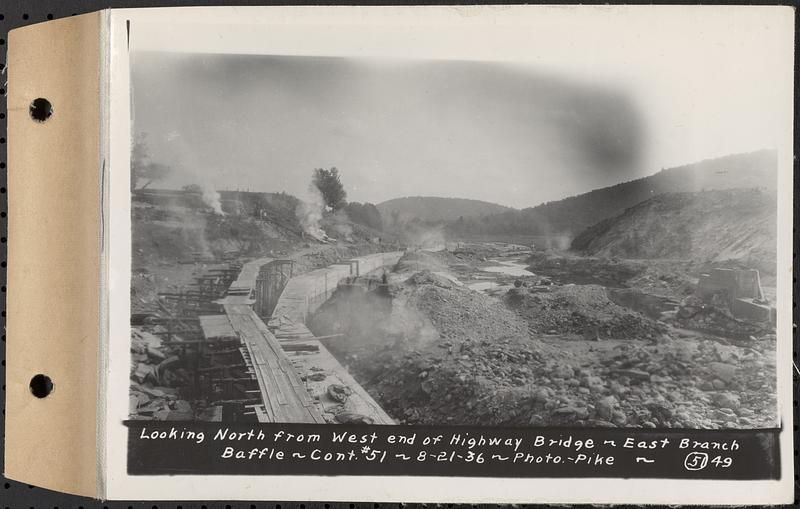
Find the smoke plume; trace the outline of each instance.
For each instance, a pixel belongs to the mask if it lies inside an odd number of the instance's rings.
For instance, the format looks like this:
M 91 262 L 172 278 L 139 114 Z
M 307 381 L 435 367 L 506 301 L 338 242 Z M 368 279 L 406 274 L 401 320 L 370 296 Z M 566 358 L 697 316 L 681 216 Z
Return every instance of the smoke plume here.
M 215 213 L 220 215 L 224 215 L 221 204 L 220 194 L 209 184 L 204 184 L 202 187 L 202 198 L 204 203 L 212 209 Z
M 435 227 L 416 225 L 411 224 L 406 226 L 402 236 L 408 244 L 414 248 L 430 251 L 439 251 L 444 249 L 446 245 L 446 239 L 442 227 Z
M 319 241 L 324 241 L 327 236 L 321 227 L 320 223 L 322 219 L 325 208 L 324 198 L 319 190 L 315 185 L 311 184 L 308 188 L 305 196 L 301 198 L 295 212 L 297 218 L 300 223 L 304 233 Z

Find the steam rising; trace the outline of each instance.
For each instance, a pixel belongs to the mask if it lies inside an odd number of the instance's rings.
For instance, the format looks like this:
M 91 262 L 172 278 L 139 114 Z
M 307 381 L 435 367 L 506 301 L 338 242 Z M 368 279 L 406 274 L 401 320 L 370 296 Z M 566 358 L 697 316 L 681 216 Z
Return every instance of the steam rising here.
M 439 251 L 444 249 L 446 244 L 446 239 L 442 227 L 431 227 L 418 225 L 408 224 L 405 228 L 403 235 L 407 243 L 412 247 L 432 251 Z
M 341 211 L 337 211 L 335 215 L 338 220 L 333 226 L 333 230 L 334 229 L 338 238 L 343 239 L 347 241 L 353 241 L 353 229 L 348 223 L 350 220 L 346 213 L 340 210 Z
M 314 184 L 308 186 L 306 194 L 300 201 L 295 211 L 296 216 L 305 234 L 319 241 L 325 241 L 327 236 L 320 224 L 322 219 L 325 208 L 325 204 L 324 199 L 320 191 Z
M 552 249 L 560 251 L 565 251 L 569 249 L 573 238 L 572 234 L 562 233 L 551 235 L 547 236 L 543 246 L 539 246 L 548 249 Z
M 202 196 L 203 202 L 211 208 L 215 213 L 220 215 L 224 215 L 221 204 L 220 194 L 210 185 L 206 183 L 202 187 Z

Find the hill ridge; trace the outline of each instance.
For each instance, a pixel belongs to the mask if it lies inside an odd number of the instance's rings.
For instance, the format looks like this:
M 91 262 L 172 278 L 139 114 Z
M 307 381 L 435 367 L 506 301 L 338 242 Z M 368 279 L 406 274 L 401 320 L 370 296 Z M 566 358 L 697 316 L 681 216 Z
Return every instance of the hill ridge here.
M 388 218 L 394 213 L 399 214 L 399 219 L 408 220 L 416 218 L 428 222 L 454 221 L 462 217 L 477 217 L 516 209 L 495 203 L 477 199 L 418 195 L 419 196 L 407 196 L 390 199 L 376 205 L 384 218 Z
M 447 230 L 454 235 L 489 233 L 541 235 L 574 235 L 604 219 L 613 217 L 627 208 L 660 194 L 671 192 L 696 192 L 704 190 L 743 188 L 764 188 L 775 189 L 777 185 L 777 153 L 771 149 L 729 155 L 662 170 L 654 174 L 558 200 L 519 210 L 511 210 L 471 220 L 450 223 Z

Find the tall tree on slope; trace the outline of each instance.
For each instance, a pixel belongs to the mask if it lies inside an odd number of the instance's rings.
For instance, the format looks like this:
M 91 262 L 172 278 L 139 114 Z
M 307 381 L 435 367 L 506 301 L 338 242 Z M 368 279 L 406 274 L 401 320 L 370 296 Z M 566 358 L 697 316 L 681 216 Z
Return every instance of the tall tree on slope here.
M 321 168 L 315 169 L 313 175 L 313 183 L 320 191 L 326 205 L 334 211 L 338 210 L 345 206 L 347 194 L 341 182 L 337 167 L 333 167 L 328 170 Z

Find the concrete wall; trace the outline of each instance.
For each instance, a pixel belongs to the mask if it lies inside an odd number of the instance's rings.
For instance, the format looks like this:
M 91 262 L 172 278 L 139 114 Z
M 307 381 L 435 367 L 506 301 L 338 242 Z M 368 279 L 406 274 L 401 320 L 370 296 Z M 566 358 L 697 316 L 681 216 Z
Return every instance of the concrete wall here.
M 323 303 L 329 299 L 338 286 L 339 282 L 351 276 L 362 276 L 383 268 L 392 269 L 405 252 L 397 251 L 396 252 L 378 253 L 355 258 L 347 262 L 338 263 L 297 276 L 289 280 L 280 297 L 273 313 L 273 318 L 284 316 L 295 322 L 305 323 L 306 317 L 318 309 Z

